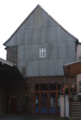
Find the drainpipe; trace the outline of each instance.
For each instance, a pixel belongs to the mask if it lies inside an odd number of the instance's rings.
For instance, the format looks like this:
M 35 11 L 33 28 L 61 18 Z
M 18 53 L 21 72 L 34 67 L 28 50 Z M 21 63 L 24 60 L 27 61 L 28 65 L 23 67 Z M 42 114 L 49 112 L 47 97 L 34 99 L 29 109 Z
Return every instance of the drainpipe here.
M 66 110 L 65 99 L 65 93 L 64 95 L 64 119 L 66 116 Z M 64 83 L 66 80 L 66 78 L 64 74 Z

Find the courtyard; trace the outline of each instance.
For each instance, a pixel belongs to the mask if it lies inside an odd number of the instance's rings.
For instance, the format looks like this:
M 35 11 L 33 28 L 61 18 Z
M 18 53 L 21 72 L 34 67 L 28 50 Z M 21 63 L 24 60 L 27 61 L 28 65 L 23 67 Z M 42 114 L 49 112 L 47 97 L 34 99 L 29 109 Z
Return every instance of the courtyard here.
M 5 115 L 1 115 L 0 118 L 0 120 L 66 120 L 64 119 L 59 118 L 61 117 L 49 116 L 43 116 L 37 115 L 39 116 L 35 115 L 14 115 L 16 114 L 12 115 L 14 114 L 8 114 L 10 115 L 6 114 Z

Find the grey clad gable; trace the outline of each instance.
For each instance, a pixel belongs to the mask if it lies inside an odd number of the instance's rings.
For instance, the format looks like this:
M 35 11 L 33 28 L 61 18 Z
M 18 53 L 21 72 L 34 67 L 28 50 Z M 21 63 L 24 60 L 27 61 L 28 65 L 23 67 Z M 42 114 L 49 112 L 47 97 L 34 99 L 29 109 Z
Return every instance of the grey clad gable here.
M 18 46 L 18 66 L 20 70 L 22 67 L 26 67 L 26 76 L 54 76 L 63 75 L 63 65 L 67 63 L 69 62 L 67 61 L 73 62 L 75 61 L 76 49 L 76 45 L 75 43 L 77 39 L 69 33 L 60 25 L 45 11 L 38 5 L 30 14 L 19 27 L 13 34 L 4 44 L 6 47 L 9 46 Z M 46 57 L 44 58 L 39 58 L 39 49 L 41 48 L 46 48 Z
M 23 41 L 23 35 L 26 39 L 27 41 L 27 35 L 30 39 L 31 35 L 32 32 L 33 36 L 33 38 L 36 34 L 37 35 L 37 33 L 35 34 L 33 34 L 34 31 L 36 30 L 40 32 L 40 35 L 43 30 L 43 32 L 41 36 L 41 37 L 45 37 L 46 35 L 43 33 L 46 33 L 47 35 L 49 34 L 49 35 L 52 35 L 51 38 L 52 36 L 55 37 L 55 35 L 60 37 L 61 36 L 67 37 L 65 38 L 69 40 L 68 37 L 69 36 L 76 40 L 78 38 L 76 38 L 65 30 L 62 26 L 58 23 L 49 15 L 48 14 L 44 9 L 39 6 L 41 5 L 37 5 L 37 6 L 29 15 L 22 23 L 18 28 L 12 35 L 4 44 L 6 46 L 8 46 L 12 44 L 12 46 L 16 44 L 17 45 L 19 45 L 19 43 L 24 44 L 20 39 Z M 40 26 L 38 25 L 41 24 Z M 14 38 L 15 36 L 15 40 Z M 20 40 L 20 42 L 18 41 Z M 48 33 L 47 33 L 48 30 Z

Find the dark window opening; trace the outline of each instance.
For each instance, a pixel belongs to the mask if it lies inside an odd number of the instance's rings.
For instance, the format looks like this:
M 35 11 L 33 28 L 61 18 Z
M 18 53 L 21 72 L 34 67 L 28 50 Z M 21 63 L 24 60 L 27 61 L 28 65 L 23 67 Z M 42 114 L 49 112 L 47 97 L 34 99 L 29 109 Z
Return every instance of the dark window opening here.
M 39 91 L 39 84 L 35 84 L 35 90 L 38 91 Z
M 39 106 L 39 93 L 36 93 L 35 96 L 35 106 Z
M 61 90 L 62 84 L 57 84 L 57 89 L 60 90 Z
M 56 107 L 56 93 L 50 93 L 50 106 L 53 107 L 53 106 Z
M 49 90 L 56 90 L 56 84 L 49 84 Z
M 48 84 L 41 84 L 41 90 L 48 90 L 47 85 Z
M 47 93 L 41 93 L 41 106 L 47 106 Z

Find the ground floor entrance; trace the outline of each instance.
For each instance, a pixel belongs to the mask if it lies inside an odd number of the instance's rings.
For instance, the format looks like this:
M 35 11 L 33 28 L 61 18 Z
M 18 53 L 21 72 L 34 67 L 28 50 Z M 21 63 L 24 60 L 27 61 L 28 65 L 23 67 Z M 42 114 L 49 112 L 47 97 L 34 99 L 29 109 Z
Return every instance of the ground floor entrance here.
M 17 98 L 12 97 L 11 100 L 11 108 L 10 113 L 12 114 L 16 114 L 17 112 Z
M 60 115 L 60 99 L 59 94 L 60 96 L 60 90 L 63 85 L 63 83 L 45 83 L 43 84 L 35 84 L 35 90 L 34 94 L 35 92 L 34 106 L 35 110 L 34 108 L 34 114 L 39 115 Z

